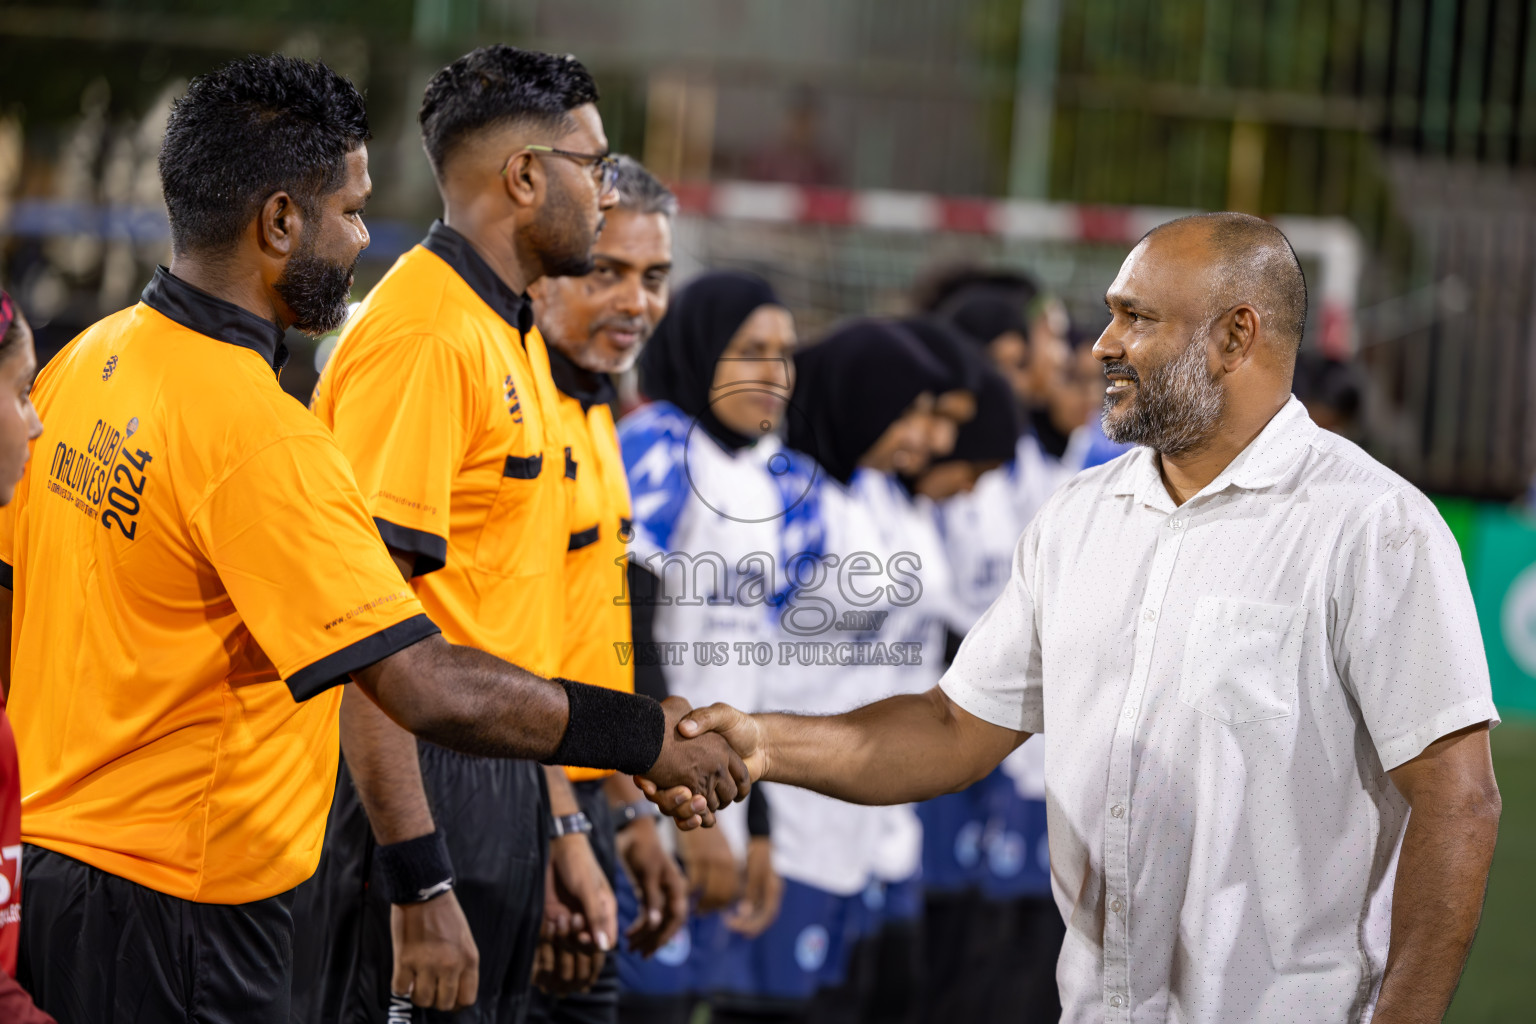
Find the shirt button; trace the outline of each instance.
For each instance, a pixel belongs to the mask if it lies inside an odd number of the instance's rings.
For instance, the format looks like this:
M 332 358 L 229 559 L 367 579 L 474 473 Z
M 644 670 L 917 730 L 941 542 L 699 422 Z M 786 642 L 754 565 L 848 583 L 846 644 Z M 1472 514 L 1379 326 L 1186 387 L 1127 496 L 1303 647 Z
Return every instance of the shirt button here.
M 1110 809 L 1111 816 L 1117 819 L 1122 818 L 1125 812 L 1122 804 L 1116 804 Z
M 1156 609 L 1151 608 L 1147 608 L 1144 612 L 1144 617 L 1145 621 L 1150 622 L 1154 621 L 1158 615 Z
M 1123 903 L 1121 899 L 1117 897 L 1111 900 L 1109 906 L 1110 910 L 1117 915 L 1123 911 Z
M 1179 530 L 1183 528 L 1185 524 L 1184 520 L 1175 518 L 1170 521 L 1170 527 L 1175 530 Z
M 1127 719 L 1134 719 L 1136 716 L 1138 711 L 1138 707 L 1133 705 L 1134 706 L 1127 706 L 1123 712 L 1123 717 Z
M 1117 994 L 1111 996 L 1109 1001 L 1111 1006 L 1115 1008 L 1120 1008 L 1123 1004 L 1123 1000 L 1121 996 Z

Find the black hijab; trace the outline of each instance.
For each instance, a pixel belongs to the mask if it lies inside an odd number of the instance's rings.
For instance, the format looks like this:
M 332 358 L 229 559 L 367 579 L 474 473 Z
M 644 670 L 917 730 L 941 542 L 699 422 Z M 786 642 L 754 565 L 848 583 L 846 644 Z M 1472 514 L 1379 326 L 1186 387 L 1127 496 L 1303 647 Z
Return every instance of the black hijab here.
M 951 380 L 945 391 L 962 390 L 978 396 L 983 374 L 988 368 L 984 355 L 972 342 L 955 328 L 936 319 L 927 317 L 915 317 L 902 321 L 901 325 L 910 331 L 926 349 L 951 371 Z
M 1027 341 L 1029 336 L 1026 308 L 1020 296 L 1002 289 L 979 286 L 964 290 L 953 296 L 945 303 L 940 312 L 941 317 L 968 338 L 984 349 L 1000 336 L 1011 332 L 1016 333 Z
M 789 420 L 788 445 L 814 457 L 831 477 L 846 485 L 851 479 L 861 458 L 922 392 L 941 393 L 947 388 L 951 372 L 928 352 L 909 331 L 893 321 L 863 320 L 843 325 L 820 342 L 795 354 L 796 384 Z
M 724 447 L 735 450 L 752 444 L 755 439 L 733 431 L 718 420 L 712 411 L 710 393 L 718 359 L 742 325 L 758 307 L 783 305 L 769 284 L 759 276 L 741 271 L 714 271 L 698 276 L 672 297 L 668 310 L 645 347 L 638 362 L 640 390 L 649 398 L 669 402 L 694 418 Z
M 976 395 L 976 416 L 959 428 L 953 453 L 936 461 L 1007 462 L 1014 458 L 1018 440 L 1024 429 L 1023 419 L 1011 387 L 1001 374 L 989 367 L 984 367 Z
M 952 453 L 935 458 L 934 462 L 1006 462 L 1013 458 L 1023 421 L 1010 387 L 1005 379 L 990 364 L 982 349 L 952 326 L 932 318 L 918 317 L 903 322 L 924 345 L 951 370 L 954 377 L 950 390 L 966 390 L 974 396 L 976 412 L 971 420 L 959 426 Z M 903 476 L 902 481 L 912 491 L 914 480 Z

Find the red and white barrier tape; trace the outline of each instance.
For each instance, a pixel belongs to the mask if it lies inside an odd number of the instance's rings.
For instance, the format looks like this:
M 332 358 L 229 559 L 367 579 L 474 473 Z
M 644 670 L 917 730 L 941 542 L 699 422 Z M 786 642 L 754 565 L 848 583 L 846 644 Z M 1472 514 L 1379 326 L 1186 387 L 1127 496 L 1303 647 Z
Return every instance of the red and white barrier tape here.
M 1017 239 L 1130 246 L 1154 226 L 1195 211 L 1175 208 L 1139 206 L 1101 206 L 1019 199 L 988 199 L 885 190 L 851 190 L 772 183 L 727 181 L 673 185 L 683 214 L 713 219 L 855 227 L 886 231 L 975 233 Z M 1327 354 L 1344 359 L 1355 351 L 1354 318 L 1364 250 L 1358 231 L 1344 218 L 1277 216 L 1272 221 L 1287 235 L 1298 254 L 1318 261 L 1322 279 L 1314 284 L 1314 295 L 1321 307 L 1321 349 Z

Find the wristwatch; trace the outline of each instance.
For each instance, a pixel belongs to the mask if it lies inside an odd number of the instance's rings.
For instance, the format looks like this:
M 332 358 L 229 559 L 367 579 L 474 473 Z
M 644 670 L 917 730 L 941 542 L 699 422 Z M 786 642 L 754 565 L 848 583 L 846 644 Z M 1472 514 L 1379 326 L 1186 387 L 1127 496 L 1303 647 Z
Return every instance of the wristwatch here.
M 567 835 L 591 833 L 593 828 L 590 820 L 584 811 L 578 811 L 572 814 L 553 816 L 550 820 L 550 838 L 559 838 Z
M 654 819 L 659 817 L 659 812 L 653 803 L 646 799 L 642 799 L 616 807 L 612 808 L 611 812 L 615 820 L 615 831 L 621 831 L 638 821 L 644 819 Z

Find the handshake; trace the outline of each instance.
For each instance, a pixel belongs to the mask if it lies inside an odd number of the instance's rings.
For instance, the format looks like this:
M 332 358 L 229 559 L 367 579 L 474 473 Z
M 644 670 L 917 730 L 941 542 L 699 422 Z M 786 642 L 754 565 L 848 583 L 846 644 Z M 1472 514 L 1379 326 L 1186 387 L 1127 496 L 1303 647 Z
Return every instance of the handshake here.
M 666 717 L 666 733 L 661 753 L 648 773 L 634 778 L 641 791 L 684 830 L 715 825 L 715 811 L 747 796 L 753 779 L 762 779 L 768 765 L 760 728 L 751 716 L 723 703 L 695 710 L 687 701 L 674 695 L 662 702 Z

